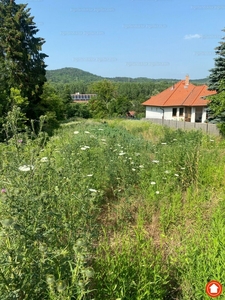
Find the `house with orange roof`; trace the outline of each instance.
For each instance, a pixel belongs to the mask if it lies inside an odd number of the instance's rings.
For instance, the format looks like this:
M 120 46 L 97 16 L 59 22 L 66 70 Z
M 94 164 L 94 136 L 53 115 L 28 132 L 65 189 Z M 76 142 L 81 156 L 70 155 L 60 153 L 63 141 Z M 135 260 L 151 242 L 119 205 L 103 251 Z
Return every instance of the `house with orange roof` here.
M 204 123 L 207 119 L 207 106 L 209 102 L 206 98 L 206 96 L 216 94 L 216 91 L 209 91 L 207 85 L 196 86 L 190 82 L 188 74 L 185 79 L 178 82 L 172 86 L 157 95 L 153 96 L 142 104 L 146 107 L 146 118 L 153 118 L 158 119 L 173 120 L 193 122 L 199 122 Z

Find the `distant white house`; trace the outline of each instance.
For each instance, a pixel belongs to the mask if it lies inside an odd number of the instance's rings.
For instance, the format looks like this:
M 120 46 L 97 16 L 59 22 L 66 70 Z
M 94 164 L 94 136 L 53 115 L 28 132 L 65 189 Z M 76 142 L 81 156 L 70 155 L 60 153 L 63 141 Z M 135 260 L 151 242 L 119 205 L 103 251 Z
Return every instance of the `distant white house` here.
M 206 96 L 216 94 L 216 91 L 209 91 L 207 85 L 203 85 L 199 86 L 194 85 L 189 82 L 189 76 L 187 75 L 185 79 L 180 81 L 157 95 L 153 96 L 142 104 L 146 107 L 146 118 L 152 118 L 170 120 L 175 120 L 193 122 L 200 122 L 204 123 L 207 119 L 207 114 L 206 110 L 208 102 L 208 100 L 206 100 Z
M 96 96 L 96 94 L 81 94 L 78 92 L 79 93 L 71 94 L 71 99 L 72 97 L 73 102 L 80 102 L 80 101 L 84 102 L 84 101 L 86 102 L 90 100 L 91 98 Z

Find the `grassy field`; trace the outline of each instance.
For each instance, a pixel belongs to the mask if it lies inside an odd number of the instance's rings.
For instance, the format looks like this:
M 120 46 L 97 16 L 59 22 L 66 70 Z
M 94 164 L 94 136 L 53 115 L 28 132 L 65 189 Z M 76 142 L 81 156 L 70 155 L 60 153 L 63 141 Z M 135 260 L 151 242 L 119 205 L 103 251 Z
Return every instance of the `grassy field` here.
M 35 139 L 30 139 L 26 134 L 18 133 L 6 144 L 0 144 L 0 189 L 0 219 L 1 225 L 0 236 L 0 290 L 1 300 L 21 299 L 38 300 L 92 300 L 125 300 L 132 299 L 143 300 L 176 299 L 193 300 L 210 299 L 205 292 L 205 284 L 213 279 L 225 284 L 225 175 L 225 140 L 204 135 L 199 131 L 176 131 L 143 121 L 120 120 L 102 121 L 87 120 L 65 124 L 47 141 L 42 133 Z M 222 294 L 218 299 L 225 299 Z

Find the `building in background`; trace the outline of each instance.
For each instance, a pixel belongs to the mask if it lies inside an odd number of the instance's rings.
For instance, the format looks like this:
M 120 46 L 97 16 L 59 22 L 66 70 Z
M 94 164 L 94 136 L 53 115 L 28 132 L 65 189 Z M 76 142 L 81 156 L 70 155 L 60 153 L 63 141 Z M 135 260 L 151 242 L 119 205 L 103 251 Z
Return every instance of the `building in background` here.
M 207 109 L 208 101 L 205 96 L 216 94 L 216 91 L 209 91 L 207 85 L 203 85 L 197 86 L 192 84 L 189 80 L 188 74 L 185 79 L 178 82 L 172 86 L 157 95 L 153 96 L 142 104 L 146 107 L 146 118 L 162 119 L 169 120 L 193 122 L 199 122 L 204 123 L 207 119 Z
M 79 93 L 71 94 L 72 101 L 75 102 L 88 102 L 92 97 L 96 97 L 98 95 L 94 94 L 81 94 L 78 92 Z

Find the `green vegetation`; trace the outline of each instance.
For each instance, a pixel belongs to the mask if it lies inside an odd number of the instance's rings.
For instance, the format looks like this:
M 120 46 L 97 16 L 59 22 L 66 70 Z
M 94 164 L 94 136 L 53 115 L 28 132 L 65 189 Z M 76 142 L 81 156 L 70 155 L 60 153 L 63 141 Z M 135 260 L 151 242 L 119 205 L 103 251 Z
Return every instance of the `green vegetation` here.
M 52 135 L 54 129 L 59 126 L 59 121 L 65 118 L 69 105 L 65 95 L 61 97 L 57 95 L 55 89 L 46 82 L 45 71 L 46 66 L 44 60 L 48 56 L 40 51 L 44 43 L 44 39 L 36 36 L 38 30 L 29 11 L 26 4 L 16 4 L 15 1 L 7 0 L 0 0 L 0 25 L 1 29 L 0 34 L 0 122 L 0 141 L 4 141 L 6 137 L 3 126 L 9 116 L 16 107 L 20 109 L 20 112 L 26 120 L 26 128 L 33 128 L 37 133 L 40 126 L 40 117 L 44 116 L 45 122 L 42 128 Z M 26 130 L 24 126 L 23 130 Z
M 208 97 L 209 101 L 210 99 L 209 109 L 208 107 L 209 113 L 209 122 L 214 123 L 216 123 L 222 134 L 225 135 L 225 84 L 224 80 L 221 80 L 217 93 L 217 94 Z
M 40 51 L 44 43 L 44 39 L 39 37 L 35 37 L 38 31 L 29 12 L 30 9 L 27 9 L 27 4 L 17 4 L 13 1 L 9 0 L 0 0 L 0 25 L 1 29 L 0 34 L 0 69 L 1 73 L 0 80 L 1 91 L 0 89 L 1 109 L 1 114 L 10 111 L 9 100 L 11 89 L 17 89 L 23 98 L 27 99 L 26 105 L 23 105 L 22 109 L 26 114 L 28 118 L 37 118 L 41 115 L 37 115 L 34 108 L 40 101 L 40 97 L 43 91 L 43 86 L 46 81 L 45 72 L 45 66 L 44 59 L 48 56 Z
M 59 83 L 68 84 L 73 83 L 77 81 L 90 82 L 103 80 L 104 78 L 100 76 L 95 75 L 91 73 L 81 70 L 77 68 L 61 68 L 63 69 L 51 70 L 47 70 L 46 73 L 47 80 L 53 83 Z
M 209 89 L 218 91 L 220 88 L 220 82 L 225 79 L 225 72 L 224 68 L 225 58 L 225 45 L 224 38 L 222 38 L 222 42 L 220 42 L 220 45 L 215 48 L 215 52 L 217 56 L 216 55 L 215 62 L 215 66 L 210 71 L 211 73 L 209 77 Z M 225 28 L 221 31 L 225 32 Z
M 90 120 L 69 123 L 61 126 L 50 139 L 41 130 L 35 140 L 32 133 L 18 130 L 24 122 L 19 109 L 13 109 L 4 126 L 6 132 L 12 132 L 6 143 L 0 145 L 1 162 L 0 167 L 0 225 L 1 242 L 0 247 L 0 289 L 1 299 L 67 300 L 78 299 L 113 299 L 129 300 L 138 299 L 193 299 L 209 299 L 205 293 L 205 286 L 208 281 L 214 279 L 224 284 L 225 273 L 223 265 L 225 255 L 224 174 L 225 157 L 224 152 L 224 141 L 204 135 L 199 131 L 176 131 L 143 121 L 115 120 L 103 122 Z M 41 122 L 40 130 L 45 123 Z
M 225 96 L 224 92 L 225 86 L 225 68 L 224 70 L 225 62 L 225 46 L 224 37 L 223 40 L 218 47 L 215 48 L 215 52 L 217 56 L 215 59 L 215 67 L 209 71 L 211 72 L 211 73 L 209 77 L 209 88 L 210 90 L 214 90 L 218 93 L 217 94 L 209 97 L 207 98 L 211 101 L 210 102 L 208 106 L 209 120 L 209 122 L 218 124 L 218 127 L 223 135 L 225 134 Z M 221 30 L 225 32 L 225 29 Z
M 61 84 L 88 83 L 96 81 L 108 80 L 110 81 L 123 83 L 146 83 L 153 82 L 151 83 L 165 82 L 163 83 L 170 82 L 174 82 L 173 83 L 178 81 L 182 79 L 178 78 L 180 79 L 167 79 L 163 78 L 155 79 L 143 77 L 134 78 L 126 77 L 114 77 L 112 78 L 99 76 L 83 70 L 77 68 L 67 67 L 68 68 L 63 68 L 55 70 L 46 70 L 46 76 L 49 82 L 50 80 L 52 84 L 56 83 Z M 203 78 L 205 79 L 197 79 L 191 80 L 195 84 L 205 84 L 208 82 L 208 78 Z M 84 93 L 81 90 L 80 93 Z

